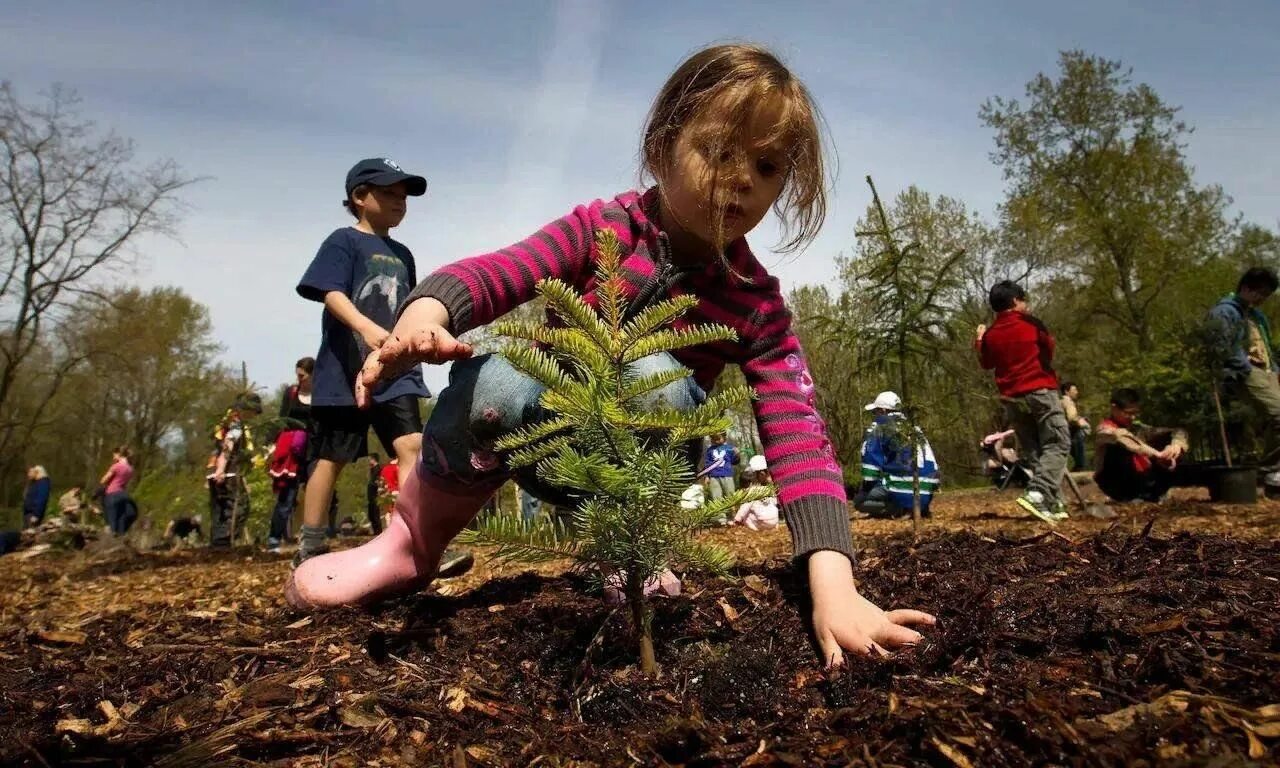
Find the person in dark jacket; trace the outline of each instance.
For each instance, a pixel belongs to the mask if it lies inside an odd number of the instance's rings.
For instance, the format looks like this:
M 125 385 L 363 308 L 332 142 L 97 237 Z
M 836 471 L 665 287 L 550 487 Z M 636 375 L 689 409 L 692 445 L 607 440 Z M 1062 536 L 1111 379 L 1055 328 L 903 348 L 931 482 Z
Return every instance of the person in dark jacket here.
M 1280 286 L 1280 278 L 1269 268 L 1255 267 L 1246 271 L 1239 280 L 1236 291 L 1224 297 L 1208 313 L 1208 324 L 1213 351 L 1221 362 L 1221 377 L 1227 394 L 1249 401 L 1265 427 L 1266 441 L 1262 462 L 1268 471 L 1263 480 L 1270 486 L 1280 486 L 1280 397 L 1280 366 L 1277 362 L 1268 320 L 1259 308 Z
M 24 498 L 23 507 L 24 527 L 34 527 L 39 525 L 43 520 L 51 494 L 51 480 L 43 466 L 35 465 L 29 469 L 27 474 L 28 482 Z

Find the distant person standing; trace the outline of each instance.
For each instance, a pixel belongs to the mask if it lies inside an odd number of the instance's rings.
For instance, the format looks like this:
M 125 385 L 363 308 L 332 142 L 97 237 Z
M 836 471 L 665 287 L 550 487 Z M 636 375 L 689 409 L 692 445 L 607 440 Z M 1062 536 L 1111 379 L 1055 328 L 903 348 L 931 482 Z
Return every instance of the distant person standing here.
M 136 508 L 127 493 L 127 487 L 134 475 L 134 469 L 131 463 L 131 451 L 127 446 L 121 445 L 114 451 L 112 464 L 100 480 L 100 484 L 104 487 L 103 510 L 110 531 L 117 535 L 125 535 L 136 517 Z
M 211 473 L 206 477 L 210 495 L 210 546 L 214 548 L 230 548 L 234 537 L 249 512 L 249 497 L 244 475 L 251 466 L 250 459 L 253 449 L 252 437 L 245 419 L 251 415 L 262 414 L 261 397 L 251 392 L 240 396 L 214 430 L 215 446 L 211 461 Z
M 1008 421 L 1015 430 L 1021 452 L 1030 465 L 1032 477 L 1026 493 L 1017 499 L 1018 506 L 1051 526 L 1068 517 L 1060 489 L 1070 450 L 1070 435 L 1062 403 L 1057 375 L 1052 366 L 1056 343 L 1048 329 L 1040 320 L 1029 313 L 1025 290 L 1016 283 L 1007 280 L 996 283 L 989 291 L 989 304 L 997 316 L 989 329 L 984 325 L 978 326 L 974 343 L 982 368 L 992 371 Z
M 269 550 L 278 551 L 283 541 L 288 540 L 290 524 L 300 488 L 305 482 L 309 465 L 314 427 L 311 416 L 312 382 L 315 360 L 304 356 L 295 363 L 296 383 L 287 388 L 281 400 L 279 416 L 282 423 L 270 469 L 276 494 L 276 503 L 272 516 L 267 542 Z
M 51 493 L 51 480 L 43 466 L 36 465 L 29 468 L 27 475 L 28 482 L 24 496 L 23 511 L 24 527 L 36 527 L 43 521 Z
M 1081 415 L 1078 408 L 1079 394 L 1078 386 L 1072 382 L 1066 382 L 1061 385 L 1062 405 L 1068 423 L 1070 439 L 1070 451 L 1073 471 L 1082 471 L 1087 468 L 1085 451 L 1086 447 L 1086 440 L 1091 428 L 1088 420 Z
M 703 467 L 711 500 L 716 500 L 733 493 L 736 489 L 734 467 L 740 463 L 740 456 L 735 446 L 728 442 L 725 434 L 720 433 L 713 436 L 711 444 L 706 450 Z

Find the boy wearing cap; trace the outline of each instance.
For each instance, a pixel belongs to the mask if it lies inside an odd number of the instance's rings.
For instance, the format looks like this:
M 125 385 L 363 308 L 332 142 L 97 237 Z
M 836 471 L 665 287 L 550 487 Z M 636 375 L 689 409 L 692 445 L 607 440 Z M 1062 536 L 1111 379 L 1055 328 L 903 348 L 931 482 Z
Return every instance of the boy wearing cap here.
M 421 176 L 409 174 L 389 158 L 373 158 L 360 161 L 347 174 L 343 206 L 357 219 L 355 225 L 334 230 L 324 242 L 296 288 L 301 297 L 323 303 L 322 338 L 313 373 L 312 415 L 316 425 L 316 464 L 307 482 L 300 546 L 294 564 L 327 551 L 325 520 L 334 486 L 343 466 L 367 454 L 367 434 L 371 427 L 388 453 L 399 459 L 400 483 L 416 462 L 423 427 L 418 400 L 429 396 L 419 366 L 373 391 L 371 408 L 358 410 L 354 397 L 354 380 L 368 354 L 383 345 L 401 304 L 417 282 L 416 266 L 411 250 L 388 235 L 405 218 L 407 197 L 424 195 L 428 182 Z
M 912 442 L 904 432 L 907 427 L 905 415 L 901 411 L 900 397 L 890 390 L 881 393 L 864 409 L 873 414 L 873 423 L 866 431 L 861 452 L 862 488 L 853 501 L 856 510 L 871 517 L 898 517 L 912 514 L 915 492 L 915 472 L 912 465 L 912 453 L 919 468 L 919 496 L 922 516 L 929 516 L 932 497 L 940 485 L 938 466 L 932 448 L 919 427 L 915 427 L 916 439 Z
M 1008 421 L 1016 432 L 1020 448 L 1030 467 L 1032 477 L 1025 494 L 1016 501 L 1021 508 L 1050 525 L 1067 518 L 1066 507 L 1061 495 L 1061 486 L 1070 450 L 1069 426 L 1059 393 L 1059 380 L 1052 366 L 1056 343 L 1045 325 L 1028 312 L 1025 290 L 1015 282 L 1005 280 L 995 284 L 989 291 L 989 304 L 996 317 L 990 329 L 981 324 L 977 329 L 975 345 L 982 367 L 993 372 Z

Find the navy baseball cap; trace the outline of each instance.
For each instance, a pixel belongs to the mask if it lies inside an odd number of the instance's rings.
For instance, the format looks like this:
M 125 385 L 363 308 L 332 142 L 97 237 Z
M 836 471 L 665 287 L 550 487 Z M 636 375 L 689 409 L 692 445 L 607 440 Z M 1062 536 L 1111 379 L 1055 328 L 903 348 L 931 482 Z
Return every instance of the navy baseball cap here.
M 428 184 L 424 177 L 407 173 L 393 160 L 386 158 L 371 158 L 362 160 L 355 164 L 347 174 L 345 190 L 348 198 L 355 187 L 362 184 L 377 186 L 388 186 L 401 182 L 406 182 L 407 194 L 411 196 L 420 196 L 424 194 Z

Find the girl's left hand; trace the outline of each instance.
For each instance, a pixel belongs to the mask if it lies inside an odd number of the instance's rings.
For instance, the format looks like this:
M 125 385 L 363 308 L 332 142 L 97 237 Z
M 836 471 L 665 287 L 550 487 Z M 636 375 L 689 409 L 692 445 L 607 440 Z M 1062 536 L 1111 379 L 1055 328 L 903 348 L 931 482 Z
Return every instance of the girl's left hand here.
M 809 560 L 809 580 L 813 603 L 813 626 L 827 668 L 843 666 L 845 650 L 860 655 L 888 655 L 890 651 L 913 647 L 924 638 L 908 626 L 932 626 L 937 622 L 934 616 L 917 610 L 901 609 L 886 612 L 859 594 L 854 586 L 851 563 L 842 553 L 825 550 L 814 553 Z

